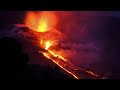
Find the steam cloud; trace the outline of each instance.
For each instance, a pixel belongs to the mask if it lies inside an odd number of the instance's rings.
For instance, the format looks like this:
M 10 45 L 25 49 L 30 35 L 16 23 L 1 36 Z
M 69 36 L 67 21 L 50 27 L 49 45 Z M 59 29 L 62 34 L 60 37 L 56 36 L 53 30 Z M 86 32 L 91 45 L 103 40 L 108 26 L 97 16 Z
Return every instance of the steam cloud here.
M 59 56 L 62 52 L 63 57 L 67 58 L 69 60 L 73 63 L 78 66 L 87 66 L 91 64 L 98 63 L 102 61 L 102 53 L 104 46 L 104 42 L 102 45 L 100 39 L 102 39 L 100 35 L 100 37 L 96 37 L 96 34 L 100 34 L 100 29 L 99 29 L 101 26 L 102 25 L 100 19 L 96 19 L 98 18 L 90 14 L 93 12 L 90 13 L 84 12 L 57 12 L 58 16 L 62 18 L 61 19 L 59 22 L 58 26 L 58 30 L 59 30 L 63 33 L 68 37 L 69 41 L 68 43 L 62 43 L 61 41 L 60 46 L 63 48 L 55 52 L 59 54 Z

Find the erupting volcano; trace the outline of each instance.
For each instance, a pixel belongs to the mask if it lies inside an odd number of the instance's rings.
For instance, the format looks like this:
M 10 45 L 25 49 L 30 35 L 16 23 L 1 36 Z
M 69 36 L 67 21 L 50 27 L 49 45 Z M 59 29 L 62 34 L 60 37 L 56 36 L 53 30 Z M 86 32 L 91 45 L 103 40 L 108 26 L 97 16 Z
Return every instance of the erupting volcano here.
M 61 41 L 64 41 L 68 39 L 68 37 L 58 30 L 57 31 L 56 25 L 58 24 L 60 23 L 58 23 L 60 19 L 57 16 L 55 12 L 50 12 L 46 11 L 40 12 L 34 12 L 30 11 L 32 12 L 27 12 L 26 15 L 25 22 L 25 26 L 26 26 L 31 30 L 37 34 L 34 34 L 37 39 L 39 43 L 39 45 L 38 46 L 43 48 L 45 50 L 41 51 L 38 50 L 38 52 L 43 54 L 44 56 L 50 60 L 51 60 L 61 68 L 71 75 L 76 79 L 81 79 L 80 72 L 82 71 L 96 78 L 103 78 L 101 77 L 100 76 L 96 74 L 91 71 L 86 70 L 82 68 L 80 68 L 76 66 L 69 60 L 68 59 L 63 53 L 59 51 L 59 53 L 56 52 L 62 48 L 61 45 Z

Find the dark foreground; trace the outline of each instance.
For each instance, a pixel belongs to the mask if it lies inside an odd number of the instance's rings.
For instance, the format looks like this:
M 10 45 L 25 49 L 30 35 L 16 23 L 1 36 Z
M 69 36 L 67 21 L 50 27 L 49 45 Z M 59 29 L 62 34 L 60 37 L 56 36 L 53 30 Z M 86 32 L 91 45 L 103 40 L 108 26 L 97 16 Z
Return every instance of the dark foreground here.
M 29 60 L 28 55 L 22 52 L 22 46 L 18 41 L 13 38 L 9 38 L 5 37 L 5 38 L 0 39 L 0 64 L 1 62 L 0 69 L 1 73 L 0 78 L 3 79 L 12 80 L 10 79 L 15 80 L 49 80 L 53 79 L 51 80 L 58 79 L 72 79 L 72 77 L 70 77 L 61 72 L 59 67 L 57 66 L 56 66 L 53 68 L 50 66 L 49 65 L 44 67 L 39 65 L 40 64 L 28 64 Z

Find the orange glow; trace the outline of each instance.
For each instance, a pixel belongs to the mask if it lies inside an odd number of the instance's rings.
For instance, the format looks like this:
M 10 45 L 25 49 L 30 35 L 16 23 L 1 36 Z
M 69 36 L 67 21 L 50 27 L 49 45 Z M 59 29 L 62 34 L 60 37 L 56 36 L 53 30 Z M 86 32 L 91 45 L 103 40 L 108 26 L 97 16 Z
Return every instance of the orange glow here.
M 27 12 L 25 20 L 25 25 L 29 27 L 31 29 L 36 30 L 37 29 L 36 26 L 36 16 L 34 12 Z
M 49 53 L 50 53 L 55 57 L 57 57 L 65 61 L 68 61 L 63 57 L 61 56 L 56 54 L 53 52 L 49 50 L 48 49 Z
M 69 61 L 65 58 L 64 58 L 62 53 L 59 53 L 59 55 L 54 51 L 56 50 L 53 50 L 58 48 L 55 44 L 56 40 L 58 42 L 59 40 L 59 42 L 64 39 L 65 39 L 64 34 L 63 34 L 55 28 L 55 27 L 58 22 L 58 20 L 56 16 L 55 17 L 55 13 L 50 11 L 51 12 L 44 11 L 46 12 L 27 12 L 25 20 L 25 25 L 31 29 L 37 32 L 42 32 L 40 33 L 39 33 L 38 37 L 40 40 L 39 42 L 41 47 L 45 49 L 46 51 L 47 52 L 39 51 L 39 52 L 43 54 L 46 57 L 52 61 L 56 64 L 61 68 L 74 77 L 74 78 L 79 79 L 80 79 L 80 75 L 79 75 L 75 72 L 79 71 L 83 71 L 93 76 L 97 77 L 99 76 L 90 71 L 85 70 L 81 68 L 77 67 L 71 64 L 73 63 Z M 55 48 L 53 49 L 50 48 L 51 47 L 53 46 L 56 46 Z
M 46 57 L 51 60 L 60 67 L 67 72 L 73 76 L 74 78 L 79 79 L 80 79 L 80 76 L 76 73 L 74 72 L 79 71 L 83 71 L 91 75 L 91 76 L 98 77 L 100 76 L 96 74 L 91 71 L 88 71 L 84 69 L 80 68 L 68 63 L 66 59 L 64 61 L 64 58 L 62 56 L 54 54 L 52 51 L 48 50 L 48 52 L 39 52 L 41 53 Z M 65 67 L 66 66 L 70 68 L 68 69 Z M 63 65 L 65 64 L 65 66 Z M 55 57 L 55 58 L 54 59 L 54 57 Z M 61 59 L 61 57 L 62 57 L 62 58 Z M 102 79 L 102 78 L 101 77 L 101 79 Z
M 67 61 L 65 58 L 57 54 L 56 54 L 51 50 L 49 50 L 49 47 L 50 47 L 55 43 L 52 41 L 46 41 L 44 47 L 47 51 L 48 49 L 48 52 L 54 56 L 55 57 L 57 57 L 65 61 Z M 43 45 L 43 41 L 41 40 L 40 44 Z
M 76 75 L 65 68 L 64 67 L 63 65 L 58 62 L 56 62 L 58 61 L 53 59 L 47 54 L 49 53 L 43 52 L 42 52 L 44 56 L 48 58 L 49 59 L 50 59 L 61 68 L 73 76 L 74 78 L 78 79 L 80 78 L 76 76 Z
M 26 15 L 25 22 L 26 26 L 30 27 L 29 28 L 34 30 L 38 32 L 44 32 L 48 31 L 53 28 L 54 28 L 54 27 L 57 23 L 57 19 L 54 13 L 52 12 L 45 11 L 43 12 L 28 12 Z
M 79 79 L 76 75 L 65 68 L 64 69 L 64 65 L 62 65 L 60 60 L 59 61 L 57 60 L 52 59 L 49 55 L 48 53 L 44 52 L 42 52 L 43 55 L 49 59 L 50 59 L 56 64 L 64 70 L 73 76 L 74 78 Z M 46 41 L 45 44 L 45 49 L 49 51 L 48 52 L 52 55 L 58 59 L 60 59 L 64 61 L 67 62 L 67 60 L 63 57 L 59 55 L 56 54 L 50 50 L 48 50 L 50 46 L 52 46 L 53 42 L 51 41 Z M 42 44 L 42 42 L 43 44 L 42 39 L 40 43 Z
M 52 46 L 53 42 L 51 41 L 46 41 L 45 44 L 45 48 L 47 51 L 49 47 Z

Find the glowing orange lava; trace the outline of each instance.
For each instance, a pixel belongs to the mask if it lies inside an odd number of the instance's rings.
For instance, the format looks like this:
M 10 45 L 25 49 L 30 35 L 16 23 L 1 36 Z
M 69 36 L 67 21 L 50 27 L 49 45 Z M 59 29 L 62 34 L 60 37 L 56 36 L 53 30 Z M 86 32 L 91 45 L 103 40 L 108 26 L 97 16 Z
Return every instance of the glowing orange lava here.
M 74 78 L 79 79 L 75 74 L 66 69 L 63 65 L 58 62 L 56 62 L 58 61 L 53 59 L 47 54 L 49 53 L 42 52 L 44 56 L 48 58 L 49 59 L 50 59 L 61 68 L 73 76 Z M 53 56 L 54 56 L 54 55 L 53 54 Z M 62 58 L 61 57 L 61 59 L 62 59 Z
M 53 12 L 44 11 L 44 12 L 39 13 L 41 12 L 27 12 L 25 20 L 25 25 L 29 27 L 29 28 L 37 31 L 38 32 L 45 32 L 51 30 L 51 28 L 53 28 L 57 23 L 57 19 Z
M 48 50 L 51 45 L 52 47 L 53 42 L 51 41 L 46 41 L 45 44 L 45 49 Z

